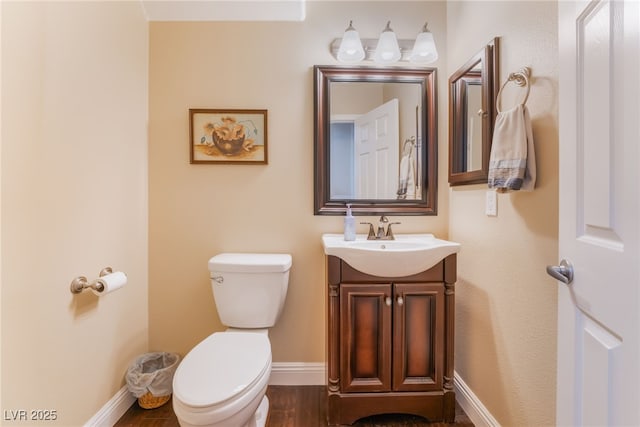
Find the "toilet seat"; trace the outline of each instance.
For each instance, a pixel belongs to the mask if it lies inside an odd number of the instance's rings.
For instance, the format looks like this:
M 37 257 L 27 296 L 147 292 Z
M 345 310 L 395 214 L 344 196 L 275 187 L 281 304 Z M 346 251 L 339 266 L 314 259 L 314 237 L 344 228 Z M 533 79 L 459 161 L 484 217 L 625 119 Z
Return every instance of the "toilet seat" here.
M 174 376 L 173 389 L 174 408 L 179 418 L 192 419 L 195 424 L 201 424 L 197 420 L 212 422 L 222 420 L 250 402 L 266 388 L 271 370 L 271 348 L 267 334 L 248 332 L 219 332 L 211 335 L 194 347 L 181 362 Z

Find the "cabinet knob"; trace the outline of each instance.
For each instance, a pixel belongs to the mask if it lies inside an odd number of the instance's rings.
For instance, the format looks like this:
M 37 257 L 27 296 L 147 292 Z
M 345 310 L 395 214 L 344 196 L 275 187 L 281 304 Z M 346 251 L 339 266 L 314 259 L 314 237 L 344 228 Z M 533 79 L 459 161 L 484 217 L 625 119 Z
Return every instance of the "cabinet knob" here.
M 398 296 L 397 301 L 398 305 L 401 306 L 403 305 L 404 301 L 402 297 L 400 296 Z
M 391 297 L 387 296 L 385 299 L 385 302 L 387 306 L 391 306 L 392 302 L 392 301 Z

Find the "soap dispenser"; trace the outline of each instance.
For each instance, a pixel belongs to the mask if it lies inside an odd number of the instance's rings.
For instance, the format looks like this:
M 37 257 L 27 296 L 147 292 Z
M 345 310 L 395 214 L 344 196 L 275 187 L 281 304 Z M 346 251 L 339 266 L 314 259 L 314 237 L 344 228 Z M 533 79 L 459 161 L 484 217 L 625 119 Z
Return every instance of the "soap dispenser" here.
M 347 209 L 346 211 L 346 215 L 344 219 L 344 241 L 354 241 L 356 238 L 356 232 L 355 219 L 352 214 L 351 208 L 351 204 L 346 204 Z

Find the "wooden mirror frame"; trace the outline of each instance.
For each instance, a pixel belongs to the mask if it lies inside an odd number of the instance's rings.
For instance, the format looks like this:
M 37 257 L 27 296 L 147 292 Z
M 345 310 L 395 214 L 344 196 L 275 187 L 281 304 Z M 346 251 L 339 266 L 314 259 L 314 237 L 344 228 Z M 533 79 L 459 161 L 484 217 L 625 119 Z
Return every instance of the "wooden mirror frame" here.
M 495 38 L 475 55 L 449 78 L 449 182 L 450 186 L 482 183 L 486 183 L 488 179 L 488 174 L 493 128 L 497 112 L 495 104 L 499 87 L 499 39 Z M 482 103 L 482 155 L 481 168 L 476 170 L 459 172 L 456 166 L 463 161 L 462 151 L 467 147 L 462 138 L 466 138 L 466 122 L 465 118 L 467 113 L 465 90 L 465 86 L 461 84 L 462 80 L 481 83 Z M 478 70 L 476 64 L 481 64 Z
M 346 203 L 351 203 L 353 213 L 357 215 L 437 215 L 437 117 L 436 68 L 382 68 L 351 66 L 314 66 L 314 215 L 344 215 Z M 385 199 L 381 200 L 363 199 L 337 200 L 330 198 L 329 173 L 330 86 L 332 82 L 417 83 L 421 88 L 421 99 L 424 113 L 421 130 L 423 137 L 421 185 L 421 198 L 414 200 L 401 200 Z

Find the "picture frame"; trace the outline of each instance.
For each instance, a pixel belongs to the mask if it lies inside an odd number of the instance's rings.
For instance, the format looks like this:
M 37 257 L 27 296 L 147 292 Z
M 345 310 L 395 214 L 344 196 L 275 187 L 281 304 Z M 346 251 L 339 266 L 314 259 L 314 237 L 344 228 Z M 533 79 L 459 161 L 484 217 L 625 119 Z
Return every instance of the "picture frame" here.
M 257 109 L 189 109 L 190 135 L 189 144 L 190 164 L 268 164 L 267 135 L 267 110 Z

